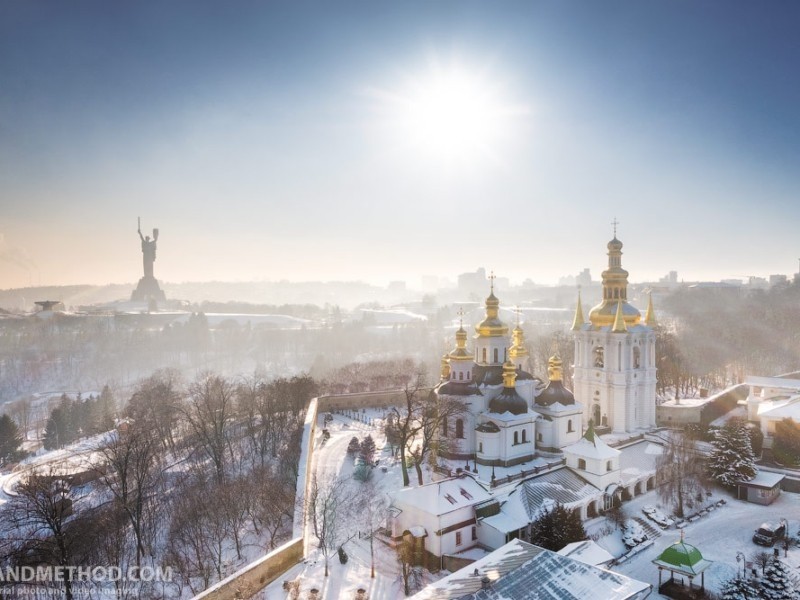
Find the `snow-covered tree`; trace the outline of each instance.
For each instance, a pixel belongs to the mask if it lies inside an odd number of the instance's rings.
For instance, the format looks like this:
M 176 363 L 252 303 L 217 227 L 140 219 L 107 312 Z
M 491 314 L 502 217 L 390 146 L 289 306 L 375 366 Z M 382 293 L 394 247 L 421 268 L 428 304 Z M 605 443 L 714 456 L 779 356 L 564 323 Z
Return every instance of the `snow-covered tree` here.
M 760 596 L 758 590 L 751 586 L 748 581 L 737 577 L 728 581 L 723 584 L 720 595 L 720 600 L 758 600 Z
M 531 524 L 531 540 L 537 545 L 556 552 L 570 543 L 587 539 L 587 535 L 583 526 L 579 510 L 575 509 L 569 509 L 560 504 L 557 504 L 550 509 L 544 511 L 538 519 Z
M 768 600 L 797 600 L 800 596 L 794 588 L 789 576 L 789 567 L 783 562 L 776 558 L 774 558 L 767 567 L 761 580 L 761 598 Z
M 710 477 L 726 487 L 734 486 L 738 482 L 751 480 L 756 476 L 755 459 L 751 445 L 750 436 L 744 427 L 740 423 L 734 422 L 717 431 L 713 443 L 713 449 L 708 461 L 708 468 Z

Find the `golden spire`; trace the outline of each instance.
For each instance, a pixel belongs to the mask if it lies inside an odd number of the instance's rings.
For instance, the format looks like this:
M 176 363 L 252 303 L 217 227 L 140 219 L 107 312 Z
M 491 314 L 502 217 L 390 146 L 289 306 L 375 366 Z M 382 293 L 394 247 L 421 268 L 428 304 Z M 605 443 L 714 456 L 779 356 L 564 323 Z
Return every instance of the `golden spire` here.
M 459 309 L 460 326 L 455 335 L 456 341 L 456 346 L 449 354 L 449 358 L 452 360 L 463 361 L 472 360 L 473 356 L 468 351 L 466 347 L 467 339 L 467 333 L 463 327 L 463 309 Z
M 563 365 L 562 361 L 558 355 L 554 353 L 554 355 L 550 357 L 548 364 L 548 379 L 551 381 L 561 381 L 563 378 L 562 364 Z
M 621 260 L 623 243 L 616 236 L 618 223 L 615 218 L 612 224 L 614 228 L 614 238 L 607 244 L 608 252 L 608 267 L 602 274 L 603 299 L 600 304 L 592 308 L 589 314 L 589 320 L 595 328 L 610 326 L 615 322 L 615 310 L 622 304 L 622 317 L 628 326 L 638 324 L 641 320 L 641 315 L 637 309 L 627 303 L 628 272 L 622 268 Z
M 508 361 L 503 364 L 503 381 L 504 387 L 509 388 L 514 388 L 517 375 L 516 371 L 516 367 L 512 361 Z
M 491 291 L 485 302 L 486 316 L 484 320 L 475 327 L 478 337 L 495 337 L 506 336 L 508 333 L 508 326 L 499 319 L 499 301 L 493 292 L 494 280 L 496 277 L 493 272 L 489 277 L 491 284 Z
M 530 355 L 525 345 L 525 341 L 524 332 L 520 325 L 520 312 L 517 306 L 516 308 L 517 314 L 517 324 L 512 333 L 512 343 L 508 353 L 510 360 L 518 359 L 523 360 Z M 521 364 L 521 362 L 516 364 Z
M 450 375 L 450 364 L 448 358 L 448 354 L 444 354 L 441 360 L 441 379 L 449 379 Z
M 657 323 L 656 322 L 655 314 L 652 297 L 652 291 L 649 294 L 649 299 L 645 317 L 645 324 L 650 327 L 655 327 Z
M 623 317 L 622 306 L 622 301 L 617 301 L 617 308 L 612 329 L 612 333 L 627 333 L 627 327 L 625 321 Z
M 585 321 L 583 314 L 581 300 L 581 295 L 579 289 L 575 314 L 571 330 L 576 331 L 580 330 Z

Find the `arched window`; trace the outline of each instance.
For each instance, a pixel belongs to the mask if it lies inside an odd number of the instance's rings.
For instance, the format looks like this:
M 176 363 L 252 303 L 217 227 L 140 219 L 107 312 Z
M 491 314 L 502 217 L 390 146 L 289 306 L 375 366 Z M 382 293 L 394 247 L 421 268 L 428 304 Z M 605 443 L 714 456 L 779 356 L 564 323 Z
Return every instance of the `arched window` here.
M 498 363 L 499 361 L 499 350 L 496 348 L 495 348 L 493 353 L 494 359 L 494 363 Z
M 470 380 L 471 378 L 471 373 L 469 370 L 467 373 L 467 380 Z
M 487 362 L 487 350 L 488 349 L 484 348 L 482 350 L 482 362 L 485 363 Z
M 601 422 L 601 409 L 599 404 L 595 404 L 593 410 L 593 422 L 595 426 L 599 426 Z
M 441 428 L 441 434 L 443 437 L 447 437 L 448 433 L 448 422 L 446 417 L 444 417 L 442 421 Z
M 608 460 L 610 461 L 607 461 L 607 471 L 609 472 L 613 470 L 612 465 L 612 461 Z
M 636 369 L 640 368 L 641 356 L 641 352 L 639 347 L 638 346 L 634 346 L 633 351 L 633 368 Z
M 541 442 L 543 438 L 541 432 L 537 433 L 537 441 Z
M 594 348 L 593 352 L 594 356 L 594 366 L 597 368 L 604 368 L 604 348 L 601 346 L 597 346 L 599 347 Z
M 482 442 L 480 442 L 478 451 L 479 453 L 483 453 L 483 446 Z
M 463 380 L 463 374 L 464 376 L 463 372 L 459 372 L 459 380 Z
M 461 419 L 457 419 L 456 422 L 456 428 L 455 426 L 456 431 L 455 434 L 456 438 L 462 439 L 464 437 L 464 433 L 463 420 Z
M 508 360 L 508 356 L 507 352 L 508 352 L 507 348 L 505 349 L 504 350 L 504 362 Z
M 570 433 L 574 431 L 573 426 L 572 420 L 570 418 L 567 423 L 567 432 Z
M 527 441 L 526 436 L 526 431 L 524 428 L 522 431 L 522 443 L 524 443 Z
M 583 459 L 578 459 L 578 469 L 582 470 L 586 470 L 586 461 Z
M 518 436 L 519 435 L 517 431 L 514 432 L 513 443 L 514 445 L 518 445 L 519 441 Z

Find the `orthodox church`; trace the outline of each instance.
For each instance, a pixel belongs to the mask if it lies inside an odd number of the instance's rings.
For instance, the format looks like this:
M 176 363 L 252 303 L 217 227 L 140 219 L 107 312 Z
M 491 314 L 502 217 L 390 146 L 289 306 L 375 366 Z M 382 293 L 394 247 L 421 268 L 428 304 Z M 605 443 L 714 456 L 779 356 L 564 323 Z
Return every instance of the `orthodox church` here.
M 467 410 L 452 422 L 443 422 L 439 433 L 440 453 L 445 458 L 471 460 L 487 465 L 510 466 L 532 461 L 537 451 L 558 452 L 581 441 L 584 428 L 592 420 L 598 432 L 633 432 L 655 426 L 655 353 L 654 314 L 651 300 L 643 323 L 639 311 L 627 302 L 627 272 L 621 267 L 622 243 L 615 237 L 608 245 L 609 267 L 603 274 L 603 300 L 589 312 L 589 322 L 585 322 L 579 295 L 572 329 L 575 346 L 574 394 L 563 385 L 563 364 L 557 355 L 549 359 L 547 385 L 525 370 L 528 357 L 523 330 L 518 323 L 509 336 L 509 327 L 499 319 L 499 300 L 494 294 L 494 282 L 492 277 L 490 294 L 485 302 L 485 317 L 475 328 L 472 351 L 467 348 L 468 335 L 462 323 L 457 331 L 455 349 L 442 357 L 441 380 L 434 390 L 438 400 L 459 400 Z

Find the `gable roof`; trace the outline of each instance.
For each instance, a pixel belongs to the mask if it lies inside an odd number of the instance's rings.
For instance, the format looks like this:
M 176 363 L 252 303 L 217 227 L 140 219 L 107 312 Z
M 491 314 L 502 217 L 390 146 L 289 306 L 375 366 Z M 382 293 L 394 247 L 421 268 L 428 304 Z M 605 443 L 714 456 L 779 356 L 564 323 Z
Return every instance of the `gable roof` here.
M 491 499 L 491 495 L 471 477 L 466 475 L 462 475 L 457 477 L 429 483 L 415 488 L 409 487 L 398 490 L 392 494 L 394 505 L 401 509 L 403 504 L 409 505 L 435 515 L 441 515 Z
M 610 571 L 602 569 L 516 539 L 510 542 L 481 559 L 441 580 L 430 585 L 412 598 L 419 600 L 446 600 L 459 598 L 466 600 L 496 600 L 512 598 L 519 600 L 528 598 L 540 600 L 589 599 L 603 598 L 609 600 L 626 599 L 640 596 L 645 591 L 651 589 L 650 585 Z M 482 580 L 486 576 L 489 580 L 488 589 L 482 589 Z

